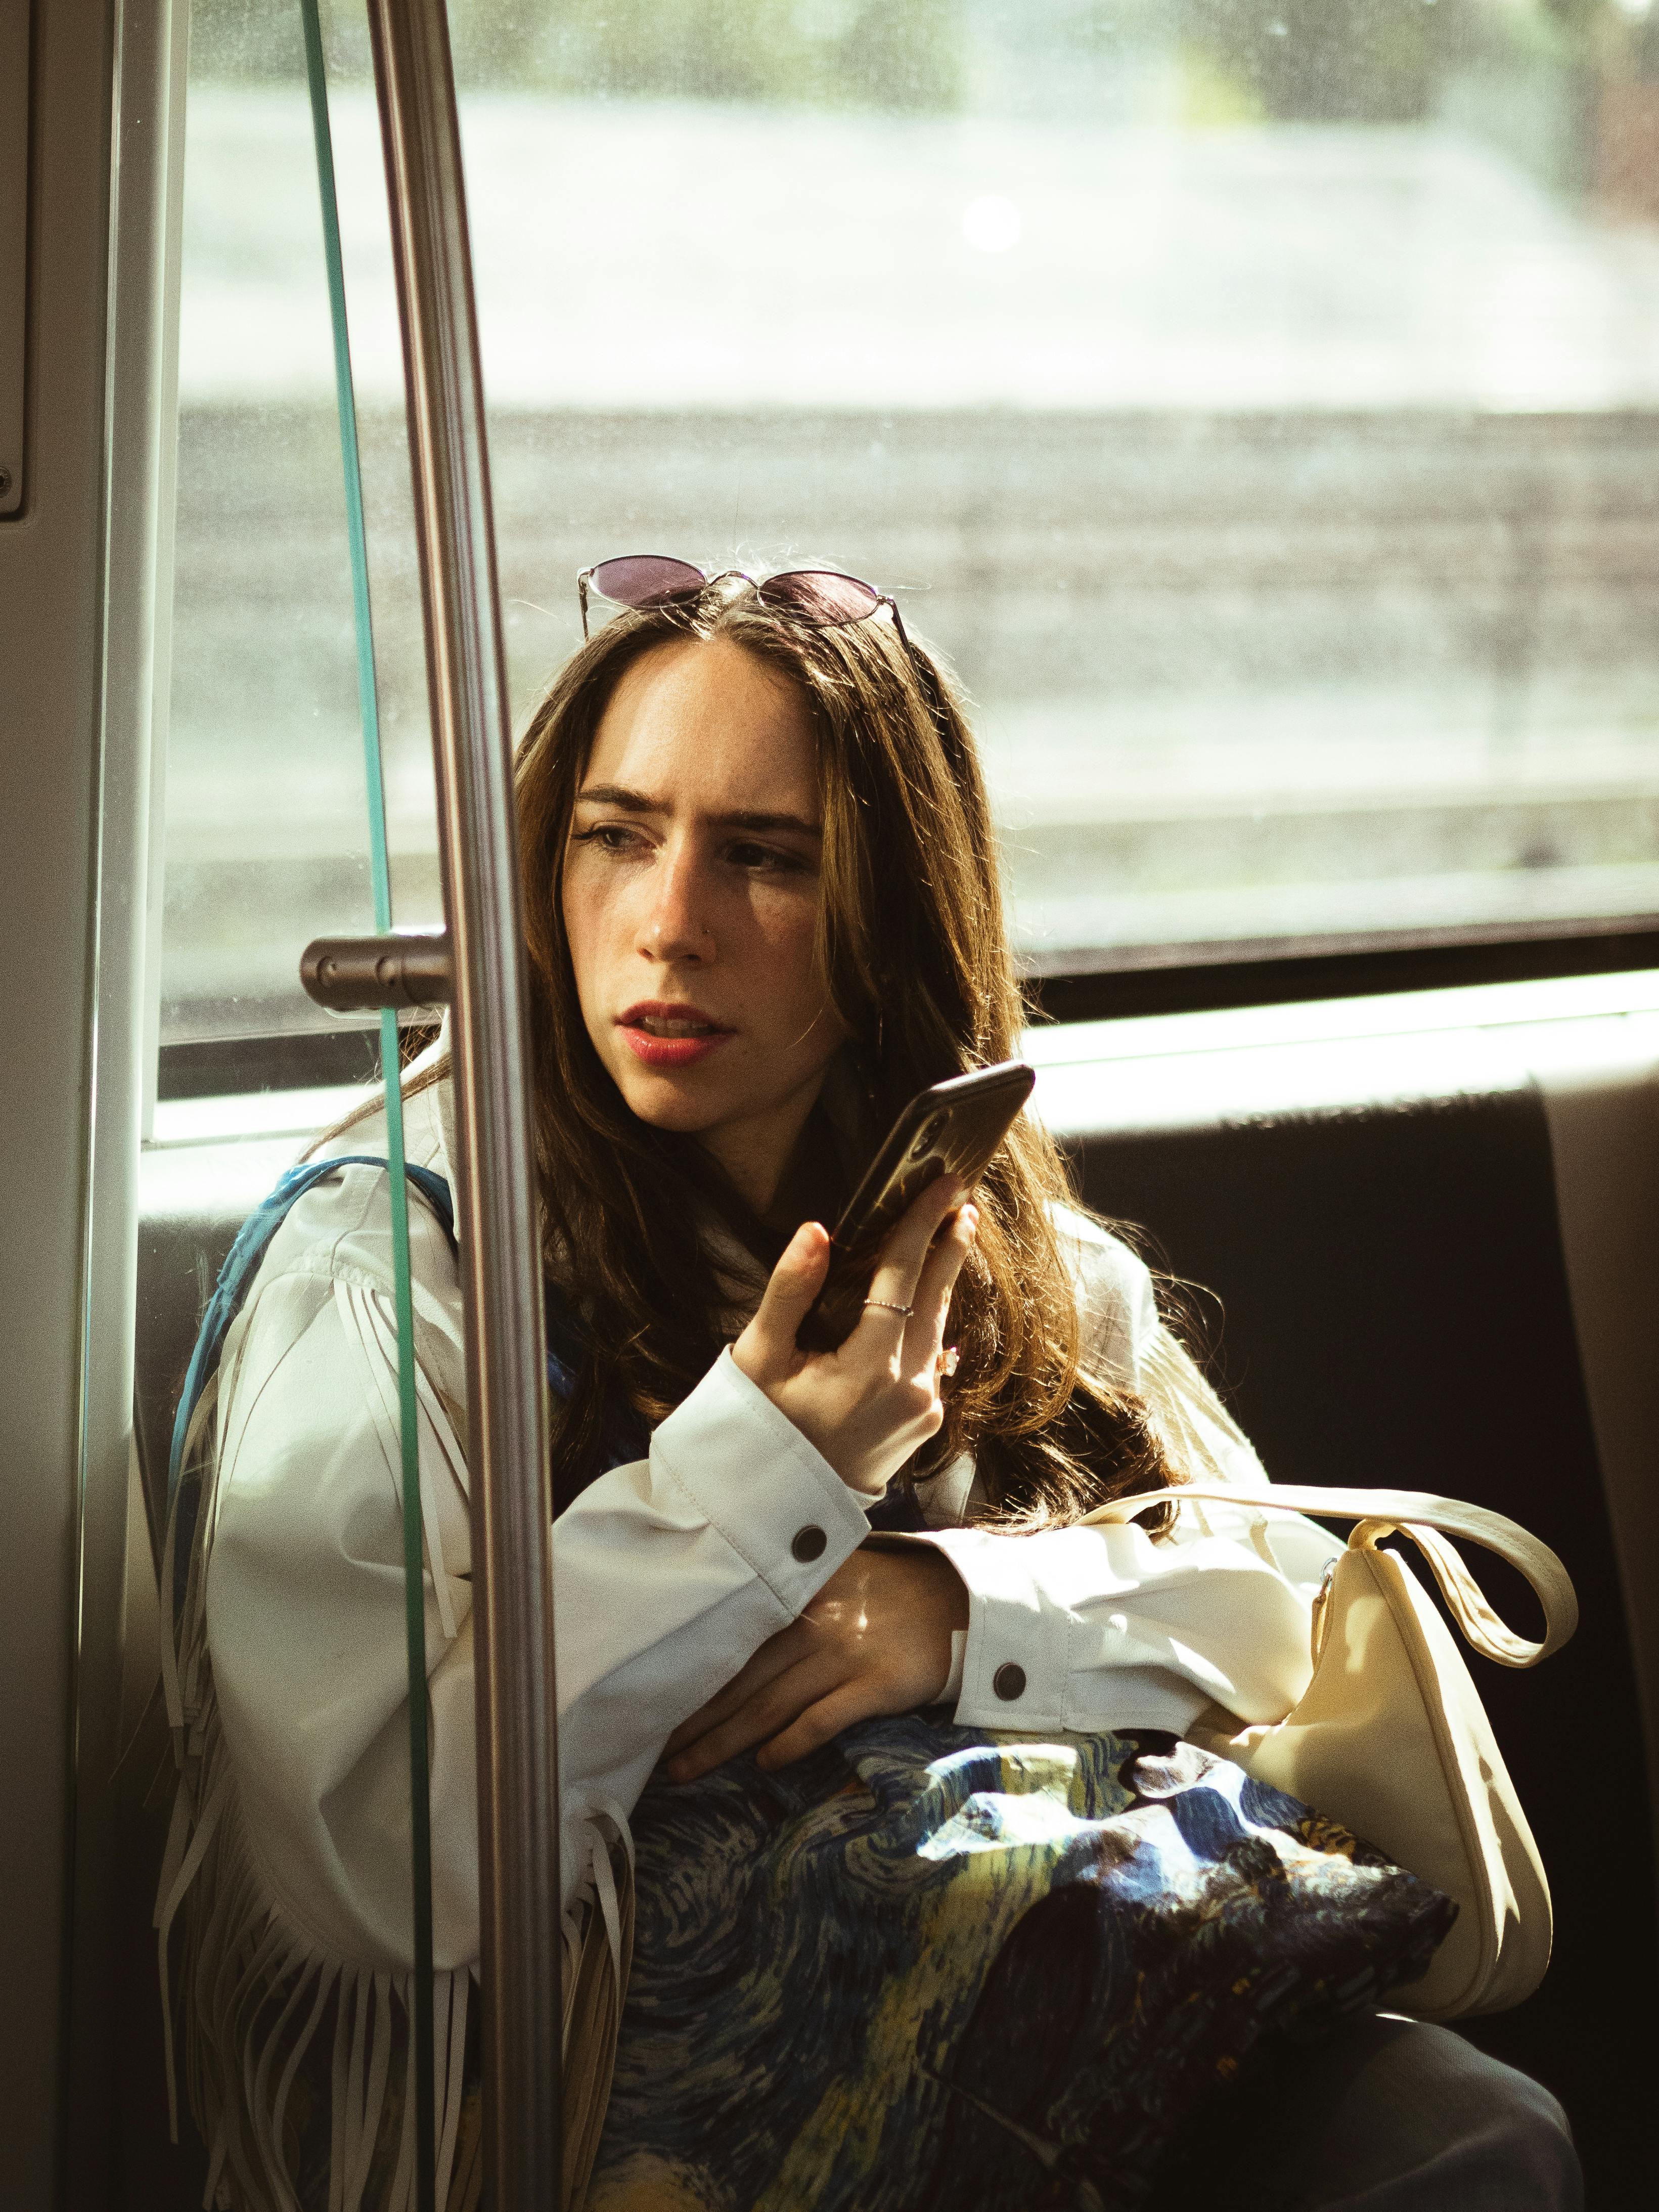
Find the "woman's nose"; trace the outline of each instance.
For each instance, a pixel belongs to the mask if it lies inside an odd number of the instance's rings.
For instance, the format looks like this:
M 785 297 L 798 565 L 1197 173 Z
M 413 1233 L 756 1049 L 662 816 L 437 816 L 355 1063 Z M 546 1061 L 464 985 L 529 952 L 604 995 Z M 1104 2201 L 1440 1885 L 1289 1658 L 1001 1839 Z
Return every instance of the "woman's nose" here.
M 640 951 L 661 963 L 712 960 L 715 949 L 714 935 L 708 925 L 706 891 L 700 870 L 691 854 L 665 854 L 652 872 L 650 901 L 641 934 Z

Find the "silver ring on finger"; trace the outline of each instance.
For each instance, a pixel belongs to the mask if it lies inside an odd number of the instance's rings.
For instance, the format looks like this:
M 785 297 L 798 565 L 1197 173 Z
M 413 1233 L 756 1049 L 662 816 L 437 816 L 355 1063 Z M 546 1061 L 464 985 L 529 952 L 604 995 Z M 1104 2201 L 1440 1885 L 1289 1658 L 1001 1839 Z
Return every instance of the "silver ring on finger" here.
M 875 1309 L 893 1312 L 908 1318 L 913 1316 L 914 1310 L 911 1305 L 874 1298 L 868 1298 L 863 1302 L 866 1310 Z

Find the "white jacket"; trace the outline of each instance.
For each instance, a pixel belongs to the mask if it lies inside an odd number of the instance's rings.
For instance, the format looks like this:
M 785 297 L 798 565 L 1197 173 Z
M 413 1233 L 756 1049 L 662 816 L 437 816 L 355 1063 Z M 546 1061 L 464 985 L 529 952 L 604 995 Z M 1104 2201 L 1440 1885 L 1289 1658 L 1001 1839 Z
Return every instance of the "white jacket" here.
M 217 1412 L 217 1476 L 205 1551 L 205 1667 L 185 1661 L 182 1701 L 209 1755 L 190 1816 L 235 1864 L 215 1880 L 263 1929 L 281 1931 L 281 1964 L 377 1978 L 405 1974 L 412 1957 L 399 1445 L 388 1178 L 380 1170 L 351 1166 L 306 1194 L 276 1236 L 223 1348 Z M 597 1877 L 672 1729 L 728 1681 L 763 1641 L 792 1621 L 869 1532 L 859 1499 L 726 1353 L 653 1436 L 648 1457 L 600 1476 L 556 1522 L 554 1551 L 564 1900 L 572 1908 Z M 1309 1681 L 1310 1603 L 1338 1542 L 1303 1519 L 1193 1504 L 1163 1543 L 1130 1525 L 1004 1536 L 961 1523 L 971 1508 L 971 1467 L 960 1463 L 927 1486 L 931 1536 L 968 1585 L 969 1614 L 955 1718 L 965 1727 L 1098 1730 L 1141 1726 L 1179 1731 L 1213 1699 L 1249 1722 L 1282 1717 Z M 435 1964 L 456 2006 L 479 1948 L 473 1680 L 461 1294 L 447 1238 L 411 1185 L 410 1211 L 426 1558 Z M 1126 1246 L 1071 1217 L 1079 1287 L 1097 1354 L 1115 1378 L 1146 1393 L 1176 1462 L 1240 1480 L 1262 1480 L 1255 1455 L 1158 1318 L 1149 1273 Z M 439 1085 L 408 1102 L 407 1154 L 448 1179 L 448 1089 Z M 382 1156 L 380 1117 L 353 1127 L 331 1150 Z M 175 1851 L 162 1903 L 175 1909 L 194 1872 Z M 1011 1701 L 993 1686 L 1010 1662 L 1024 1673 L 1024 1691 Z M 804 1562 L 793 1542 L 809 1527 L 828 1541 Z

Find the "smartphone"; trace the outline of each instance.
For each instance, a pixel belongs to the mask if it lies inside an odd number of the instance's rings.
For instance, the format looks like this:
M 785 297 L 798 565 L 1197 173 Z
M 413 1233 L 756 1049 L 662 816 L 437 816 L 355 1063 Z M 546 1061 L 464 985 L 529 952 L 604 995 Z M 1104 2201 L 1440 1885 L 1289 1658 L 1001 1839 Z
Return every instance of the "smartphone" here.
M 945 1081 L 921 1091 L 902 1110 L 835 1227 L 828 1276 L 822 1291 L 798 1330 L 797 1341 L 803 1349 L 819 1352 L 837 1347 L 857 1325 L 884 1238 L 915 1198 L 942 1174 L 949 1174 L 969 1189 L 980 1179 L 1036 1084 L 1035 1070 L 1023 1062 L 1011 1061 Z

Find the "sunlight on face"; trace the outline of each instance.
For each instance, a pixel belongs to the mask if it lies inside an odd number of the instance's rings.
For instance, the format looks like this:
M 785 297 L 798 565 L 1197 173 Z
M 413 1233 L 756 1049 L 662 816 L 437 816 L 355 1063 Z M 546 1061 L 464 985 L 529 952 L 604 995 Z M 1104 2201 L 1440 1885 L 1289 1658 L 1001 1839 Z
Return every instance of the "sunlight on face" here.
M 656 647 L 624 674 L 603 717 L 575 808 L 560 894 L 583 1017 L 594 1047 L 630 1109 L 646 1122 L 697 1135 L 757 1206 L 765 1207 L 844 1031 L 830 1006 L 816 961 L 822 814 L 815 743 L 805 705 L 792 686 L 733 643 L 688 641 Z

